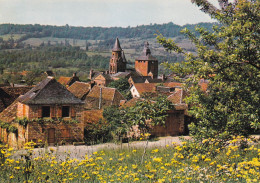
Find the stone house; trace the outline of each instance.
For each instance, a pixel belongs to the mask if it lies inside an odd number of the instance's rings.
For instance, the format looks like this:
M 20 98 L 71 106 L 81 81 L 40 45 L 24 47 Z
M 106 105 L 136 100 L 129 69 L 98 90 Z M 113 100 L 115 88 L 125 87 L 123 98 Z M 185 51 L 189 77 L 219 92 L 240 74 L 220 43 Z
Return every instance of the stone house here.
M 38 141 L 46 142 L 49 144 L 63 143 L 82 142 L 84 137 L 84 130 L 83 115 L 82 115 L 84 103 L 70 92 L 52 77 L 48 77 L 29 91 L 20 97 L 0 114 L 0 120 L 16 127 L 18 132 L 14 133 L 8 133 L 7 129 L 0 128 L 0 136 L 3 141 L 14 147 L 21 148 L 27 142 L 33 141 L 37 143 Z
M 104 73 L 100 73 L 96 75 L 92 80 L 94 81 L 95 85 L 102 87 L 104 87 L 108 86 L 109 83 L 113 81 L 113 80 L 110 75 L 111 74 Z

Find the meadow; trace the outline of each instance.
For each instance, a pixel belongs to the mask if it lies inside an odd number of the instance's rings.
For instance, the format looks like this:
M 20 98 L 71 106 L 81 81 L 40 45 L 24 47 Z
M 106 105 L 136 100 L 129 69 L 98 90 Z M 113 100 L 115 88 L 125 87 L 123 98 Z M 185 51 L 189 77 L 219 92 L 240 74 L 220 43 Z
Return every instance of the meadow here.
M 184 141 L 179 145 L 175 143 L 167 144 L 164 148 L 150 149 L 145 147 L 141 148 L 106 149 L 90 154 L 86 154 L 84 160 L 72 159 L 70 157 L 71 152 L 67 152 L 67 157 L 65 160 L 60 158 L 52 148 L 44 150 L 40 156 L 32 158 L 34 142 L 28 143 L 20 158 L 13 158 L 12 154 L 16 152 L 11 148 L 1 145 L 0 162 L 1 162 L 0 175 L 0 182 L 105 182 L 201 182 L 258 182 L 260 175 L 260 147 L 258 142 L 253 142 L 255 139 L 247 139 L 240 137 L 235 137 L 224 147 L 220 148 L 220 142 L 213 139 L 205 139 L 200 143 L 189 141 Z

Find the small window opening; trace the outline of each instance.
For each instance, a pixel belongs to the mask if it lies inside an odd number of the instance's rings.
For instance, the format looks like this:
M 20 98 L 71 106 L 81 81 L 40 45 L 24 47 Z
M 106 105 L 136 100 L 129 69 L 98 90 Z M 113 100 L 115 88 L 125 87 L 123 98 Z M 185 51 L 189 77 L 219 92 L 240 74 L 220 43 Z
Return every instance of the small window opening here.
M 50 106 L 43 106 L 42 109 L 42 117 L 50 117 Z
M 62 109 L 62 117 L 69 117 L 70 115 L 70 107 L 68 106 L 63 106 Z

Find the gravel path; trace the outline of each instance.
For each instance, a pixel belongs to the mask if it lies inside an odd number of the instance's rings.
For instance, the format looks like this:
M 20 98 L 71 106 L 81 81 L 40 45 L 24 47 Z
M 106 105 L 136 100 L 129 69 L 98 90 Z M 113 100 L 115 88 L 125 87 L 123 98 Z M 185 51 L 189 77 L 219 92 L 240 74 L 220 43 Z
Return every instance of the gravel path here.
M 103 149 L 107 149 L 128 148 L 133 149 L 137 148 L 141 148 L 145 147 L 146 143 L 146 141 L 134 141 L 134 142 L 119 144 L 112 143 L 108 143 L 93 145 L 88 146 L 84 145 L 76 146 L 72 145 L 58 146 L 51 146 L 46 149 L 47 148 L 38 148 L 34 149 L 34 154 L 33 156 L 35 157 L 43 155 L 46 151 L 48 148 L 48 151 L 52 150 L 57 157 L 61 160 L 65 159 L 68 155 L 72 158 L 80 159 L 84 159 L 86 154 L 91 154 L 94 152 L 99 151 Z M 154 148 L 165 147 L 166 145 L 170 145 L 174 142 L 178 143 L 179 145 L 181 141 L 179 137 L 172 137 L 168 136 L 170 137 L 160 137 L 159 140 L 155 141 L 149 141 L 148 144 L 148 148 Z M 185 136 L 182 138 L 188 139 L 191 137 Z

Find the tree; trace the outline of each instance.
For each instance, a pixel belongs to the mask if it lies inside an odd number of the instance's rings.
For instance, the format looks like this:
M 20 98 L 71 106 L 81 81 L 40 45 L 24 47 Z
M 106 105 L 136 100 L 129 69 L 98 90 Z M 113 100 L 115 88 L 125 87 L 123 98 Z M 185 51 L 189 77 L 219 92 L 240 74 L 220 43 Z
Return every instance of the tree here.
M 166 117 L 168 116 L 167 111 L 174 108 L 173 107 L 170 101 L 167 100 L 165 96 L 159 96 L 153 100 L 145 99 L 140 99 L 136 102 L 135 106 L 130 107 L 126 109 L 124 119 L 126 119 L 129 124 L 130 122 L 131 126 L 138 125 L 139 129 L 143 132 L 148 132 L 151 128 L 152 126 L 159 125 L 164 125 Z
M 108 87 L 115 88 L 127 99 L 128 99 L 128 100 L 132 98 L 132 96 L 130 90 L 129 91 L 130 86 L 127 78 L 121 78 L 118 80 L 116 80 L 110 83 L 109 83 Z
M 195 28 L 196 33 L 192 32 L 186 29 L 181 31 L 195 44 L 197 50 L 197 54 L 192 54 L 179 47 L 170 39 L 166 40 L 162 35 L 158 35 L 158 41 L 169 51 L 174 51 L 185 56 L 185 61 L 175 64 L 170 64 L 166 63 L 164 65 L 180 75 L 192 75 L 186 80 L 187 86 L 192 84 L 192 87 L 188 88 L 190 96 L 186 98 L 186 102 L 193 105 L 189 111 L 198 120 L 190 125 L 190 130 L 194 137 L 198 139 L 213 137 L 223 140 L 228 140 L 233 135 L 243 135 L 247 136 L 252 128 L 255 129 L 260 129 L 260 77 L 259 44 L 260 40 L 259 35 L 260 30 L 259 27 L 260 16 L 259 11 L 259 1 L 247 0 L 237 0 L 231 3 L 227 0 L 219 0 L 220 8 L 219 10 L 206 0 L 192 0 L 201 10 L 210 15 L 213 19 L 217 20 L 219 24 L 213 26 L 213 30 L 209 31 L 200 27 Z M 202 78 L 209 80 L 208 92 L 202 92 L 198 83 Z M 199 36 L 195 37 L 197 32 Z

